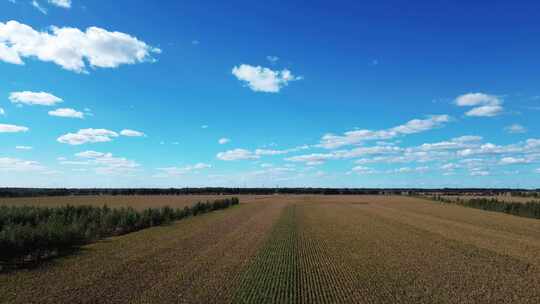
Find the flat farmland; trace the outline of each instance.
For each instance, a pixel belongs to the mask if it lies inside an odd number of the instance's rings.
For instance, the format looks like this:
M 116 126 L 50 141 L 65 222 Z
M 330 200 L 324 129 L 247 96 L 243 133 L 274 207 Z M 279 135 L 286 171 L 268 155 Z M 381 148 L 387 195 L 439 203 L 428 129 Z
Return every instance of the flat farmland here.
M 244 202 L 248 202 L 259 199 L 262 199 L 266 196 L 239 195 L 241 196 L 227 195 L 135 195 L 101 195 L 99 196 L 62 196 L 40 197 L 18 198 L 0 198 L 0 206 L 34 206 L 51 207 L 64 206 L 68 204 L 76 206 L 84 205 L 88 205 L 100 207 L 106 205 L 111 208 L 126 207 L 131 207 L 137 210 L 141 210 L 147 208 L 159 208 L 165 206 L 176 208 L 181 208 L 186 206 L 190 206 L 198 202 L 212 201 L 218 199 L 232 197 L 239 197 Z
M 540 198 L 534 197 L 526 197 L 508 196 L 504 195 L 494 196 L 482 196 L 470 195 L 466 195 L 456 196 L 448 195 L 446 196 L 441 196 L 442 198 L 447 199 L 452 201 L 456 201 L 458 199 L 464 200 L 477 199 L 495 199 L 499 201 L 506 202 L 522 203 L 533 202 L 540 202 Z
M 54 260 L 36 268 L 0 274 L 0 303 L 540 303 L 540 221 L 413 198 L 394 196 L 347 196 L 279 195 L 275 196 L 242 196 L 240 205 L 233 208 L 183 220 L 168 226 L 152 228 L 122 236 L 110 238 L 84 247 L 78 254 Z

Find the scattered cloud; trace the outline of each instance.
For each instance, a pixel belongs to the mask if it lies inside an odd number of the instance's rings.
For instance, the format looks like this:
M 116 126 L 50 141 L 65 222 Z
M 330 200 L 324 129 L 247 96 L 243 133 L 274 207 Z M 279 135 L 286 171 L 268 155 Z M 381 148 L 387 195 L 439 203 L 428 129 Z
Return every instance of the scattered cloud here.
M 327 134 L 323 136 L 320 142 L 320 146 L 329 149 L 338 148 L 342 146 L 357 144 L 364 141 L 375 140 L 386 140 L 394 138 L 401 135 L 405 135 L 423 132 L 440 127 L 451 120 L 450 116 L 446 115 L 432 115 L 425 119 L 413 119 L 402 125 L 394 127 L 390 129 L 373 131 L 365 129 L 346 132 L 342 135 Z
M 154 60 L 150 55 L 162 53 L 160 49 L 150 46 L 134 37 L 122 32 L 111 32 L 98 27 L 90 27 L 83 31 L 76 28 L 51 26 L 48 31 L 38 31 L 27 25 L 13 20 L 5 23 L 0 22 L 0 60 L 9 63 L 23 65 L 25 57 L 35 58 L 45 62 L 52 62 L 67 70 L 79 73 L 88 73 L 87 67 L 96 68 L 115 68 L 123 64 L 132 64 Z
M 79 111 L 77 111 L 71 108 L 60 108 L 53 111 L 49 111 L 48 114 L 51 116 L 61 117 L 68 118 L 76 118 L 83 119 L 84 117 L 84 113 Z
M 22 160 L 17 158 L 10 158 L 4 157 L 0 159 L 0 172 L 22 172 L 39 171 L 45 169 L 39 162 L 33 161 Z
M 455 104 L 461 107 L 474 107 L 466 113 L 465 116 L 487 117 L 491 117 L 499 115 L 503 112 L 502 102 L 499 97 L 482 93 L 469 93 L 457 97 L 455 100 Z
M 230 139 L 228 138 L 220 138 L 218 141 L 218 143 L 224 145 L 222 144 L 226 144 L 230 142 Z
M 527 131 L 527 129 L 523 126 L 519 124 L 513 124 L 504 128 L 504 129 L 507 133 L 514 134 L 526 133 Z
M 127 174 L 135 172 L 140 165 L 136 162 L 123 157 L 116 157 L 111 153 L 105 153 L 94 151 L 86 151 L 75 154 L 78 160 L 76 161 L 70 161 L 64 160 L 59 163 L 63 165 L 87 166 L 94 167 L 94 171 L 98 174 L 108 175 Z
M 142 137 L 147 136 L 142 132 L 134 130 L 126 129 L 125 129 L 120 132 L 120 133 L 122 136 L 133 137 Z
M 18 150 L 31 150 L 34 148 L 30 146 L 16 146 L 15 148 Z
M 523 164 L 525 164 L 530 162 L 528 159 L 524 158 L 509 157 L 505 157 L 501 159 L 499 163 L 502 165 Z
M 352 168 L 351 171 L 357 174 L 364 175 L 369 174 L 373 174 L 377 172 L 377 171 L 371 168 L 363 166 L 356 166 Z
M 249 160 L 252 159 L 259 159 L 260 157 L 261 156 L 255 154 L 248 150 L 242 149 L 233 149 L 235 150 L 224 151 L 226 152 L 221 152 L 217 154 L 217 158 L 224 161 Z
M 285 86 L 287 86 L 290 82 L 300 80 L 303 78 L 295 76 L 289 70 L 285 69 L 278 71 L 273 70 L 259 66 L 253 66 L 245 64 L 241 64 L 240 66 L 233 68 L 232 73 L 238 80 L 245 82 L 250 89 L 256 92 L 277 93 Z
M 173 176 L 182 175 L 200 170 L 207 169 L 213 167 L 209 164 L 203 163 L 196 163 L 198 164 L 181 167 L 172 167 L 158 168 L 157 170 L 164 172 L 168 176 Z
M 6 113 L 4 109 L 2 108 L 0 108 L 0 116 L 4 116 Z
M 13 125 L 9 124 L 0 124 L 0 133 L 11 133 L 26 132 L 30 129 L 29 128 L 22 126 Z
M 90 128 L 88 129 L 82 129 L 75 133 L 68 133 L 59 137 L 57 140 L 58 142 L 71 145 L 80 145 L 88 143 L 110 142 L 115 137 L 119 137 L 118 133 L 110 130 L 104 129 L 94 129 Z
M 21 91 L 23 92 L 14 92 L 10 93 L 9 98 L 10 101 L 15 104 L 34 105 L 49 106 L 53 106 L 64 101 L 62 99 L 50 93 L 44 92 Z
M 48 0 L 49 3 L 55 6 L 68 9 L 71 8 L 71 0 Z

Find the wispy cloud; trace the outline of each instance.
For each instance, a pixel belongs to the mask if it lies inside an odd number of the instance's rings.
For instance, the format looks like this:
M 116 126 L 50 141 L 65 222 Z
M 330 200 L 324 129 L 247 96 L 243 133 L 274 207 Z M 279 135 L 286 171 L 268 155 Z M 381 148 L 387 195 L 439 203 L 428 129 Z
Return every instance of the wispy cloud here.
M 83 119 L 84 117 L 84 113 L 79 111 L 77 111 L 71 108 L 60 108 L 52 111 L 47 112 L 51 116 L 61 117 L 68 118 L 76 118 Z

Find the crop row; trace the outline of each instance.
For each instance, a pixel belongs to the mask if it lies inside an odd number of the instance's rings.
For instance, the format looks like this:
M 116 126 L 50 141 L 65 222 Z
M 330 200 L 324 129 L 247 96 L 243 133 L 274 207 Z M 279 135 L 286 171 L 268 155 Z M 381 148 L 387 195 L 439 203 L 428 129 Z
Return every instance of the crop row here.
M 227 208 L 240 202 L 237 198 L 231 198 L 204 202 L 199 202 L 190 207 L 175 209 L 169 207 L 155 208 L 148 208 L 142 211 L 137 211 L 131 207 L 114 209 L 106 206 L 101 207 L 85 206 L 68 206 L 49 208 L 26 206 L 0 207 L 0 268 L 3 264 L 18 265 L 30 262 L 36 262 L 44 258 L 54 256 L 66 252 L 79 246 L 105 237 L 124 234 L 154 226 L 166 224 L 190 216 L 194 216 L 216 210 Z

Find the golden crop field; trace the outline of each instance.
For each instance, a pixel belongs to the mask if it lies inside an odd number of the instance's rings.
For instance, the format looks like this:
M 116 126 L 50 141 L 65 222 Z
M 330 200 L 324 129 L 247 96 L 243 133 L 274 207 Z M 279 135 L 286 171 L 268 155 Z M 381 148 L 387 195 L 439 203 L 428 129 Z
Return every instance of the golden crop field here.
M 215 195 L 148 195 L 144 196 L 130 195 L 119 195 L 115 196 L 109 195 L 103 195 L 101 196 L 62 196 L 40 197 L 18 198 L 0 198 L 0 206 L 4 205 L 9 206 L 37 206 L 50 207 L 63 206 L 68 204 L 76 206 L 84 205 L 88 205 L 100 207 L 106 205 L 112 208 L 119 207 L 133 207 L 134 209 L 141 210 L 147 208 L 157 208 L 165 206 L 176 208 L 181 208 L 186 206 L 190 206 L 197 202 L 209 201 L 222 198 L 232 197 L 235 195 L 225 195 L 221 196 Z M 259 197 L 247 195 L 235 197 L 242 197 L 242 201 L 249 201 L 262 198 L 263 196 Z
M 241 204 L 233 208 L 183 220 L 169 226 L 152 228 L 88 245 L 75 255 L 54 260 L 36 268 L 0 274 L 0 303 L 540 303 L 540 220 L 530 219 L 447 204 L 440 204 L 417 198 L 390 196 L 348 196 L 280 195 L 276 196 L 240 196 Z

